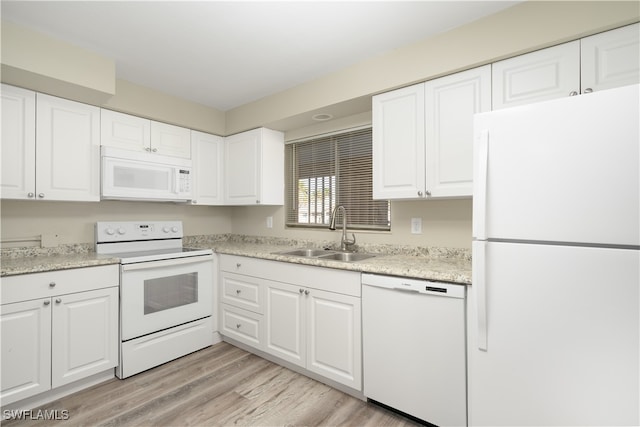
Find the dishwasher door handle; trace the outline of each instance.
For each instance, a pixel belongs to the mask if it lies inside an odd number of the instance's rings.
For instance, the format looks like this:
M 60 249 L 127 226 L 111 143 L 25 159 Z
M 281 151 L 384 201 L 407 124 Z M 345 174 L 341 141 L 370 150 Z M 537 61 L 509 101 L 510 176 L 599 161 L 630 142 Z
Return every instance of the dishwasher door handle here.
M 395 290 L 404 291 L 402 292 L 419 293 L 420 291 L 420 290 L 412 288 L 406 287 L 402 287 L 394 286 L 393 289 Z

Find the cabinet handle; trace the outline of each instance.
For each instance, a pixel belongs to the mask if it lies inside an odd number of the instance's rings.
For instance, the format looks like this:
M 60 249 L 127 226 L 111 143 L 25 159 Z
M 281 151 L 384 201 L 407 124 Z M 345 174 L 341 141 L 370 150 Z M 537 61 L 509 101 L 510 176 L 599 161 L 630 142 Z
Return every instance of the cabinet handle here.
M 241 328 L 241 324 L 237 323 L 239 324 L 236 324 L 236 328 L 239 329 Z
M 151 148 L 149 147 L 145 147 L 145 150 L 149 152 L 151 151 Z
M 308 290 L 306 290 L 304 291 L 305 295 L 309 295 L 310 291 Z
M 578 92 L 576 91 L 571 91 L 569 94 L 569 96 L 574 96 L 578 95 Z
M 303 294 L 304 293 L 304 289 L 300 288 L 299 291 L 300 294 Z
M 50 282 L 49 284 L 49 288 L 50 287 L 52 288 L 56 286 L 56 283 L 54 282 Z
M 260 200 L 256 200 L 256 204 L 259 204 L 260 202 Z
M 38 196 L 40 198 L 44 198 L 45 196 L 45 194 L 43 193 L 39 193 Z
M 32 198 L 36 195 L 32 192 L 30 192 L 27 194 L 28 198 Z
M 417 193 L 419 197 L 422 197 L 423 195 L 423 193 L 420 189 Z
M 237 263 L 236 266 L 238 268 L 242 267 L 241 266 L 241 263 Z
M 592 93 L 593 91 L 593 89 L 591 88 L 586 88 L 584 91 L 585 95 L 587 93 Z
M 425 192 L 425 196 L 431 196 L 431 192 L 427 190 Z
M 151 151 L 155 153 L 156 152 L 159 150 L 157 148 L 153 148 Z
M 237 289 L 236 292 L 238 295 L 242 292 L 241 291 L 240 289 Z
M 60 298 L 56 298 L 55 302 L 58 304 L 60 304 L 62 301 L 62 299 Z
M 44 303 L 45 307 L 46 306 L 50 305 L 50 300 L 45 300 Z

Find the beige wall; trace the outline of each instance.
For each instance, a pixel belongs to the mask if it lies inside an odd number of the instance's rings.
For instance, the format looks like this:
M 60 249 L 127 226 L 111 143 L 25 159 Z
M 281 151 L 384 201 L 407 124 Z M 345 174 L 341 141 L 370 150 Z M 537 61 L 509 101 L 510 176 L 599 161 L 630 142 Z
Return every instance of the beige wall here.
M 44 235 L 47 241 L 59 244 L 84 243 L 94 243 L 94 225 L 96 221 L 163 220 L 183 220 L 185 235 L 230 233 L 232 228 L 231 223 L 231 207 L 210 207 L 171 203 L 103 201 L 97 203 L 28 201 L 3 200 L 1 204 L 1 229 L 2 241 L 25 239 Z
M 114 82 L 116 94 L 96 105 L 220 135 L 225 135 L 264 125 L 277 124 L 287 131 L 285 137 L 288 141 L 308 136 L 372 123 L 368 97 L 373 94 L 595 33 L 640 20 L 640 4 L 636 2 L 533 2 L 524 3 L 466 26 L 361 63 L 319 79 L 235 109 L 226 113 L 119 80 Z M 3 201 L 1 207 L 1 239 L 46 235 L 48 241 L 63 243 L 93 243 L 93 223 L 98 220 L 179 219 L 184 221 L 186 235 L 232 232 L 320 240 L 339 240 L 339 232 L 291 230 L 284 228 L 284 209 L 280 207 L 200 207 L 173 204 L 107 201 L 98 203 Z M 405 244 L 420 246 L 443 246 L 469 248 L 471 244 L 471 199 L 460 200 L 392 202 L 392 230 L 388 233 L 358 233 L 358 242 Z M 6 34 L 3 22 L 2 47 L 3 81 L 81 101 L 77 88 L 101 86 L 97 83 L 64 77 L 65 81 L 58 75 L 59 59 L 55 42 L 34 41 L 38 36 L 21 40 Z M 24 48 L 22 54 L 39 52 L 44 45 L 53 50 L 30 68 L 12 59 L 12 67 L 5 63 L 5 49 Z M 307 113 L 326 109 L 339 112 L 336 120 L 312 125 Z M 410 221 L 412 217 L 423 218 L 423 234 L 410 234 Z M 80 63 L 92 54 L 67 47 L 59 48 L 76 56 Z M 266 229 L 266 216 L 273 216 L 273 229 Z M 65 77 L 72 72 L 67 67 Z

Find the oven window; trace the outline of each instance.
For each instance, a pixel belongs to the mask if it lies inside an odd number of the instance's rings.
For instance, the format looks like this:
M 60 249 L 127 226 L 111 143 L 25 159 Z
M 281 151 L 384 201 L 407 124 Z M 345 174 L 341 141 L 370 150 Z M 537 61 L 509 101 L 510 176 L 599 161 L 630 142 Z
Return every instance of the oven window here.
M 193 273 L 183 274 L 166 277 L 144 280 L 144 315 L 198 302 L 198 272 L 191 272 Z

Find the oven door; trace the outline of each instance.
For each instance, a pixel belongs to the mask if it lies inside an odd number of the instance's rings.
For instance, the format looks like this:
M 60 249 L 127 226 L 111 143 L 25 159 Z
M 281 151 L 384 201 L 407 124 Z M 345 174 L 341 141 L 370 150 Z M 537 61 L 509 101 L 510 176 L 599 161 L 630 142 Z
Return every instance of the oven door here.
M 207 255 L 122 265 L 121 280 L 121 340 L 125 341 L 212 315 L 213 273 L 213 255 Z

